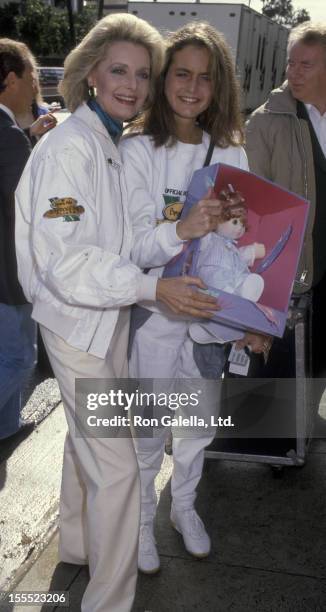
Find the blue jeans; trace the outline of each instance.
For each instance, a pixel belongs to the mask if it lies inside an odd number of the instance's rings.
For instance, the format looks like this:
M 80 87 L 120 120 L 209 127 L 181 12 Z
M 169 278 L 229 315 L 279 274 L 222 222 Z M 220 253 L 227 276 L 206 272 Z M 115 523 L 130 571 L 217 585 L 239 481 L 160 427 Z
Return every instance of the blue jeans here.
M 36 324 L 31 318 L 32 306 L 28 304 L 17 306 L 11 306 L 0 303 L 0 440 L 17 432 L 20 424 L 21 400 L 21 390 L 35 366 L 37 354 L 36 339 Z

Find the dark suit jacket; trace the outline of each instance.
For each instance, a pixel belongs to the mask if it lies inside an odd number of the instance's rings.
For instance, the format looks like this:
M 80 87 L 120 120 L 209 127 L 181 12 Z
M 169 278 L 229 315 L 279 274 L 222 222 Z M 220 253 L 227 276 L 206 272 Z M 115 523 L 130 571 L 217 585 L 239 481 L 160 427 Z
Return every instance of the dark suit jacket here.
M 15 305 L 27 303 L 17 278 L 17 265 L 16 261 L 14 228 L 15 224 L 15 213 L 14 194 L 23 170 L 31 151 L 31 144 L 23 130 L 16 126 L 7 113 L 0 109 L 0 303 Z

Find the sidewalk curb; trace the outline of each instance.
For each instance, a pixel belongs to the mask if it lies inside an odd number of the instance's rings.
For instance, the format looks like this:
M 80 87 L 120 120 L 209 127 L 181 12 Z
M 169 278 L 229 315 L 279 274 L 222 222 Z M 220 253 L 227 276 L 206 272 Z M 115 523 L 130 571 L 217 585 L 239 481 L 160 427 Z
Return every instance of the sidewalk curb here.
M 0 540 L 1 544 L 0 563 L 0 590 L 7 590 L 19 581 L 47 545 L 56 529 L 58 520 L 58 511 L 62 465 L 63 447 L 66 431 L 66 423 L 62 404 L 58 405 L 47 417 L 15 450 L 7 459 L 0 464 L 0 473 L 2 485 L 0 492 Z

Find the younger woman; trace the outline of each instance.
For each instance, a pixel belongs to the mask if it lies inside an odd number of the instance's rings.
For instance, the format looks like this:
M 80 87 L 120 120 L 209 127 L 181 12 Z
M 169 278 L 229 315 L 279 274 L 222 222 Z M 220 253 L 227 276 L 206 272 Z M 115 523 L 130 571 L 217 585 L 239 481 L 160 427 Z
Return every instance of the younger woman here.
M 152 108 L 136 124 L 143 134 L 126 138 L 120 146 L 126 170 L 129 204 L 134 231 L 133 261 L 143 269 L 150 268 L 149 275 L 160 276 L 164 265 L 181 250 L 185 240 L 205 235 L 216 228 L 216 220 L 220 210 L 218 201 L 207 198 L 198 203 L 184 219 L 178 221 L 192 173 L 203 166 L 211 141 L 214 146 L 210 163 L 221 162 L 247 169 L 247 160 L 241 145 L 243 139 L 238 91 L 231 54 L 221 34 L 208 24 L 194 23 L 185 26 L 168 38 L 164 68 L 156 85 L 156 94 Z M 194 345 L 188 333 L 188 323 L 167 314 L 165 310 L 146 300 L 143 308 L 136 310 L 136 329 L 131 348 L 130 375 L 139 378 L 191 379 L 201 377 L 202 367 L 198 368 L 194 353 Z M 182 534 L 186 549 L 196 557 L 204 557 L 210 553 L 210 539 L 201 520 L 194 509 L 196 487 L 201 477 L 205 448 L 214 437 L 215 429 L 210 427 L 190 439 L 174 436 L 173 445 L 172 505 L 171 518 L 174 527 Z M 137 438 L 135 442 L 141 477 L 141 523 L 138 565 L 143 572 L 156 573 L 160 565 L 153 533 L 153 521 L 156 509 L 154 479 L 159 471 L 164 453 L 164 441 L 169 431 L 164 427 L 153 433 L 153 437 Z M 220 378 L 224 363 L 224 347 L 216 344 L 214 378 Z M 244 342 L 250 341 L 253 351 L 262 351 L 263 337 L 248 335 Z

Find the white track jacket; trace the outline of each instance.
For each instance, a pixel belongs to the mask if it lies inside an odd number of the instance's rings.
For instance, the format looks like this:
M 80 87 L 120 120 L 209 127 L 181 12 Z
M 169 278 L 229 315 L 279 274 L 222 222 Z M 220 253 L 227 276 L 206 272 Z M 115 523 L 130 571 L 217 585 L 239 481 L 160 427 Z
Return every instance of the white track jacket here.
M 16 192 L 16 247 L 19 279 L 27 299 L 33 303 L 33 318 L 76 348 L 104 358 L 114 331 L 120 307 L 145 299 L 155 300 L 157 279 L 142 274 L 138 267 L 129 261 L 132 240 L 131 227 L 129 219 L 124 175 L 119 153 L 97 115 L 84 103 L 70 117 L 41 140 L 32 153 L 24 171 Z

